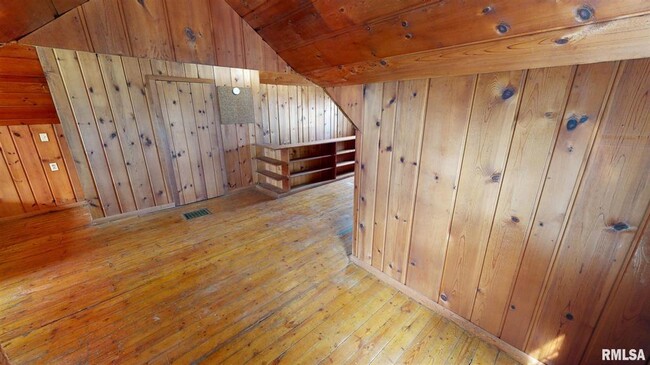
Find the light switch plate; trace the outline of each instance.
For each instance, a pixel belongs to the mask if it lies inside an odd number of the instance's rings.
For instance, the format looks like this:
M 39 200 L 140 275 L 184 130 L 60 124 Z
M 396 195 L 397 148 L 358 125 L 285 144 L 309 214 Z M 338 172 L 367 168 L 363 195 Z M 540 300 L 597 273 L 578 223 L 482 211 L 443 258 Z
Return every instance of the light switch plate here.
M 51 163 L 49 164 L 51 171 L 58 171 L 59 169 L 58 165 L 56 164 L 58 163 Z
M 48 142 L 49 140 L 48 134 L 46 133 L 39 133 L 39 137 L 42 143 L 43 142 Z

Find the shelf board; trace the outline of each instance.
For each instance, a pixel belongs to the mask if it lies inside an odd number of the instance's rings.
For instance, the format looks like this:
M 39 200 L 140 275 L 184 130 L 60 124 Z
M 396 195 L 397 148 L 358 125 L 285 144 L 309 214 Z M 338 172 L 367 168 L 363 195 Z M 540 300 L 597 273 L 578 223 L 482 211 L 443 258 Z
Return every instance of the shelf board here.
M 338 162 L 336 165 L 337 169 L 339 167 L 342 167 L 352 165 L 356 162 L 354 161 L 341 161 L 343 162 Z
M 349 149 L 345 150 L 337 151 L 337 155 L 341 155 L 351 153 L 353 153 L 357 151 L 354 149 Z
M 306 157 L 295 159 L 291 159 L 290 162 L 302 162 L 306 161 L 315 160 L 333 157 L 335 155 L 330 154 L 328 155 L 324 155 L 316 156 Z
M 288 178 L 288 176 L 286 176 L 273 172 L 266 170 L 257 170 L 258 173 L 275 180 L 278 181 L 287 180 Z
M 302 171 L 290 174 L 290 177 L 297 177 L 312 174 L 326 171 L 331 170 L 334 168 L 332 167 L 325 167 L 327 168 L 313 169 L 315 170 Z
M 280 160 L 275 159 L 270 157 L 264 156 L 258 156 L 254 159 L 273 165 L 277 166 L 286 165 L 286 163 Z

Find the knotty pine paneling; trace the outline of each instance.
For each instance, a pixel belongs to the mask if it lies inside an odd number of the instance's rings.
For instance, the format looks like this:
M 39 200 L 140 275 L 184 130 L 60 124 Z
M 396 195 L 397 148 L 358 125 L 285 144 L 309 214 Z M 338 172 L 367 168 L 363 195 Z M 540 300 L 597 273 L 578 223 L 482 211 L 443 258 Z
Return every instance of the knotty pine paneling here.
M 259 120 L 249 124 L 219 126 L 217 111 L 207 111 L 207 101 L 216 106 L 216 95 L 208 89 L 197 89 L 198 84 L 189 82 L 190 78 L 213 79 L 216 85 L 251 87 L 259 91 L 258 76 L 256 71 L 80 52 L 58 49 L 39 48 L 39 55 L 47 74 L 57 108 L 62 118 L 66 137 L 72 144 L 71 150 L 81 177 L 80 184 L 94 209 L 93 218 L 105 217 L 163 207 L 175 202 L 176 191 L 171 188 L 181 186 L 179 181 L 169 181 L 174 179 L 170 163 L 165 156 L 169 156 L 168 133 L 165 129 L 163 113 L 188 122 L 187 131 L 191 132 L 173 140 L 174 144 L 184 142 L 184 146 L 172 146 L 173 150 L 186 151 L 182 156 L 187 156 L 188 176 L 194 176 L 194 181 L 202 181 L 199 161 L 204 161 L 197 148 L 201 140 L 207 138 L 222 138 L 225 151 L 211 151 L 216 157 L 224 153 L 229 190 L 252 185 L 251 147 L 255 142 L 255 125 L 263 123 Z M 167 81 L 147 85 L 148 75 L 182 77 L 184 81 L 167 91 Z M 194 185 L 193 193 L 200 199 L 214 196 L 214 191 L 223 191 L 223 186 L 217 187 L 207 181 L 210 187 Z M 151 100 L 153 92 L 159 97 L 173 92 L 169 100 L 179 100 L 178 110 L 170 110 L 157 100 Z M 211 123 L 204 131 L 203 118 L 210 118 Z M 204 108 L 189 101 L 190 97 L 204 104 Z M 195 118 L 202 128 L 199 132 Z M 221 163 L 215 166 L 221 172 Z
M 354 126 L 348 118 L 324 90 L 316 86 L 290 85 L 260 84 L 260 94 L 261 134 L 258 133 L 258 143 L 275 144 L 290 144 L 350 136 L 354 135 Z
M 646 299 L 632 300 L 648 288 L 643 279 L 647 235 L 638 231 L 646 224 L 650 199 L 650 140 L 649 59 L 419 80 L 415 89 L 413 80 L 364 85 L 361 144 L 357 173 L 355 256 L 393 278 L 517 348 L 551 364 L 589 363 L 599 355 L 600 346 L 619 343 L 630 349 L 644 346 L 643 307 Z M 413 99 L 424 93 L 425 101 L 414 104 Z M 616 342 L 612 340 L 608 328 L 616 328 Z
M 236 68 L 262 70 L 276 72 L 289 72 L 289 67 L 247 23 L 223 0 L 192 0 L 188 1 L 166 0 L 90 0 L 48 23 L 21 39 L 21 43 L 44 47 L 69 49 L 74 50 L 161 60 L 215 65 Z
M 41 211 L 46 211 L 83 200 L 83 195 L 72 185 L 76 183 L 76 174 L 69 158 L 63 151 L 68 148 L 64 139 L 60 137 L 53 125 L 47 124 L 0 126 L 0 218 Z M 47 134 L 48 142 L 42 142 L 40 138 L 41 133 Z M 58 171 L 52 171 L 50 167 L 50 163 L 57 163 Z

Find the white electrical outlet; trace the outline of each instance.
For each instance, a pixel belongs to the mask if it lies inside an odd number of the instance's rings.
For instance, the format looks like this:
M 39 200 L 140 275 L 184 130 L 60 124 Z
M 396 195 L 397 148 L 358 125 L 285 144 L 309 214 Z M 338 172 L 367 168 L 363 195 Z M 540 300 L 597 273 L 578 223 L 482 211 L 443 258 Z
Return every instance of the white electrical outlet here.
M 49 164 L 51 171 L 58 171 L 59 169 L 58 165 L 56 164 L 58 163 L 51 163 Z
M 48 142 L 49 140 L 48 134 L 46 133 L 39 133 L 39 135 L 41 142 Z

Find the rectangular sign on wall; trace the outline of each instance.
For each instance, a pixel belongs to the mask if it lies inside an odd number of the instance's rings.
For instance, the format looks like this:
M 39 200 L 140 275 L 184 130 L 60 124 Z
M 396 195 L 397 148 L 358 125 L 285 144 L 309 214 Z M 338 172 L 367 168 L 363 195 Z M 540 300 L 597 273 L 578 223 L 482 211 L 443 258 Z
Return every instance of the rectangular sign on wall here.
M 217 91 L 221 121 L 222 124 L 237 124 L 254 123 L 254 106 L 251 88 L 241 88 L 226 86 L 219 86 Z

